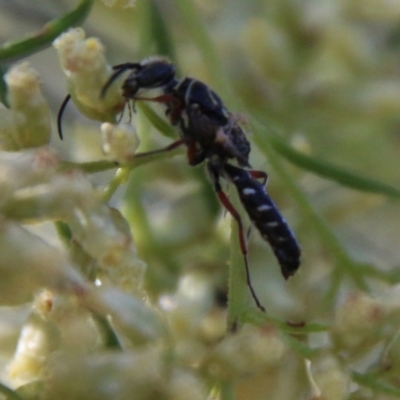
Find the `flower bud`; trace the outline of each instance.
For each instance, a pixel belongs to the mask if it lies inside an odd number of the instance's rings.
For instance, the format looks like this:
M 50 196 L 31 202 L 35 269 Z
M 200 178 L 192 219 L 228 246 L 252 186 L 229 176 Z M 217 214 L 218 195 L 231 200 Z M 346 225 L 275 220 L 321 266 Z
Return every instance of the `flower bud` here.
M 12 151 L 45 145 L 49 142 L 51 134 L 51 127 L 50 110 L 40 90 L 38 76 L 28 63 L 24 62 L 13 66 L 5 76 L 5 80 L 8 86 L 8 101 L 10 105 L 10 113 L 3 109 L 1 113 L 5 120 L 1 122 L 2 128 L 0 131 L 4 150 Z
M 114 160 L 123 163 L 127 162 L 133 158 L 140 143 L 135 127 L 131 124 L 119 123 L 121 124 L 116 125 L 106 122 L 101 125 L 103 148 L 103 152 Z
M 58 52 L 61 64 L 65 72 L 67 79 L 67 86 L 72 99 L 80 111 L 89 118 L 102 121 L 114 121 L 117 114 L 121 112 L 125 105 L 124 99 L 122 98 L 116 85 L 112 85 L 107 92 L 104 98 L 100 96 L 102 88 L 111 74 L 112 69 L 106 62 L 104 55 L 104 47 L 98 39 L 94 38 L 89 38 L 85 39 L 85 32 L 80 28 L 75 28 L 68 31 L 57 38 L 53 44 Z

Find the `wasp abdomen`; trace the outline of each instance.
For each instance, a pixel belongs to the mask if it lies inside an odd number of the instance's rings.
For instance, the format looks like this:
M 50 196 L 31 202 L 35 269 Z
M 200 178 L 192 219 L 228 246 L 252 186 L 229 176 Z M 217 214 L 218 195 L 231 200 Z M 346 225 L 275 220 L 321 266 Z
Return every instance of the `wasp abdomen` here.
M 264 186 L 251 176 L 249 172 L 245 170 L 226 163 L 223 168 L 226 173 L 235 186 L 238 192 L 240 200 L 253 223 L 259 231 L 261 235 L 271 246 L 275 255 L 279 262 L 285 280 L 295 273 L 300 264 L 300 258 L 301 252 L 298 244 L 294 236 L 285 219 L 281 214 L 273 201 L 266 192 Z

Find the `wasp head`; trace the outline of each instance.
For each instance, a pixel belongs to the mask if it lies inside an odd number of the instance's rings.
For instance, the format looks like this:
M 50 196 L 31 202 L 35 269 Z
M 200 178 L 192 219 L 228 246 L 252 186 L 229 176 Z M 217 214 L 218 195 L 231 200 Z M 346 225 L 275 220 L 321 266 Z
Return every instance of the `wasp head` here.
M 122 94 L 127 99 L 134 99 L 135 97 L 141 89 L 148 89 L 161 88 L 176 81 L 175 80 L 176 68 L 167 60 L 162 58 L 154 57 L 143 60 L 141 63 L 126 63 L 113 66 L 114 72 L 103 87 L 101 93 L 101 97 L 104 97 L 108 89 L 116 80 L 120 76 L 127 71 L 131 71 L 122 86 Z
M 171 83 L 175 78 L 176 69 L 171 63 L 164 59 L 156 58 L 151 58 L 143 61 L 135 66 L 124 82 L 122 88 L 123 94 L 125 98 L 129 99 L 133 98 L 142 89 L 148 89 L 161 88 Z

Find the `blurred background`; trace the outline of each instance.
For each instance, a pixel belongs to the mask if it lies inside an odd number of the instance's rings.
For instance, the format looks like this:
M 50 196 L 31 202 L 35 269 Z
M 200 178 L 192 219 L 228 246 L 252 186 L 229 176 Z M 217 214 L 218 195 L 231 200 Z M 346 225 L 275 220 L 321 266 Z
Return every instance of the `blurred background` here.
M 400 1 L 378 0 L 138 0 L 136 7 L 128 10 L 107 8 L 101 1 L 96 1 L 83 27 L 88 37 L 96 37 L 103 43 L 109 65 L 140 61 L 152 55 L 165 55 L 176 65 L 179 77 L 190 76 L 202 80 L 220 95 L 230 111 L 240 116 L 252 149 L 250 161 L 254 169 L 268 172 L 268 191 L 293 230 L 302 248 L 302 264 L 296 275 L 285 281 L 270 247 L 253 227 L 249 236 L 249 262 L 254 289 L 267 311 L 265 319 L 251 320 L 261 331 L 259 344 L 275 349 L 265 338 L 271 333 L 282 340 L 285 355 L 254 383 L 250 377 L 240 396 L 240 387 L 248 364 L 233 377 L 239 382 L 238 398 L 273 398 L 298 399 L 300 386 L 305 398 L 321 398 L 311 393 L 311 375 L 306 377 L 307 359 L 325 366 L 325 354 L 342 376 L 337 386 L 344 392 L 350 380 L 357 381 L 354 371 L 371 372 L 379 363 L 382 376 L 387 371 L 398 396 L 398 372 L 390 372 L 385 363 L 386 349 L 393 347 L 398 361 L 398 323 L 396 318 L 385 320 L 373 300 L 395 292 L 400 278 L 400 167 Z M 222 210 L 203 166 L 191 168 L 184 154 L 133 168 L 126 183 L 120 186 L 109 203 L 121 211 L 130 224 L 140 259 L 146 262 L 146 293 L 172 330 L 167 355 L 158 349 L 160 360 L 168 359 L 175 369 L 186 368 L 210 393 L 214 380 L 224 389 L 224 371 L 215 373 L 204 355 L 213 358 L 213 347 L 224 336 L 230 262 L 240 256 L 230 217 Z M 53 112 L 52 146 L 64 160 L 82 163 L 103 159 L 100 136 L 100 122 L 88 120 L 70 102 L 63 116 L 64 141 L 59 139 L 56 127 L 57 112 L 67 93 L 66 80 L 54 48 L 49 46 L 27 58 L 40 76 L 43 92 Z M 75 0 L 0 0 L 0 43 L 12 42 L 39 32 L 48 21 L 66 14 L 79 4 Z M 8 362 L 16 346 L 19 333 L 32 308 L 32 304 L 11 308 L 1 306 L 1 344 L 0 361 Z M 140 151 L 159 149 L 172 141 L 162 136 L 138 110 L 130 119 L 137 127 L 141 142 Z M 360 329 L 360 342 L 342 345 L 334 336 L 347 316 L 350 328 Z M 330 396 L 323 399 L 377 399 L 372 391 L 363 391 L 369 384 L 366 379 L 350 397 Z M 88 175 L 96 186 L 103 188 L 116 173 L 112 170 Z M 70 369 L 59 381 L 72 388 L 74 368 Z M 349 317 L 344 309 L 355 300 L 362 304 Z M 234 189 L 227 184 L 223 187 L 235 204 L 239 204 Z M 234 352 L 228 346 L 226 352 L 242 359 L 241 341 Z M 204 321 L 216 310 L 210 332 L 204 327 Z M 19 58 L 0 61 L 3 72 Z M 263 330 L 268 317 L 275 318 L 271 331 Z M 381 323 L 376 331 L 368 329 L 375 317 Z M 291 390 L 291 397 L 274 393 L 275 383 L 284 394 Z M 127 374 L 127 393 L 131 396 L 131 375 Z M 237 205 L 248 229 L 250 224 L 242 208 Z M 50 243 L 59 240 L 52 227 Z M 236 339 L 239 335 L 228 335 L 221 343 Z M 111 365 L 111 380 L 119 370 Z M 355 317 L 365 318 L 359 328 Z M 221 363 L 236 364 L 227 357 Z M 143 350 L 134 343 L 132 352 Z M 348 332 L 343 328 L 343 337 L 348 340 Z M 219 398 L 234 399 L 226 393 Z M 96 380 L 92 387 L 102 387 Z M 90 319 L 84 313 L 81 321 Z
M 302 248 L 302 264 L 298 273 L 286 283 L 270 248 L 253 228 L 249 242 L 249 258 L 255 290 L 271 316 L 284 320 L 329 322 L 337 305 L 350 292 L 360 289 L 379 296 L 398 283 L 400 276 L 397 271 L 400 263 L 400 196 L 374 193 L 377 182 L 399 189 L 400 182 L 400 1 L 373 1 L 219 0 L 138 0 L 136 9 L 109 9 L 98 1 L 83 26 L 88 36 L 96 36 L 105 45 L 108 62 L 113 65 L 142 59 L 152 55 L 166 55 L 176 64 L 181 77 L 190 76 L 202 80 L 218 93 L 230 110 L 248 121 L 243 125 L 252 144 L 251 165 L 269 174 L 268 191 L 294 231 Z M 184 277 L 190 275 L 200 276 L 210 284 L 216 304 L 225 305 L 227 295 L 228 263 L 230 256 L 230 220 L 222 211 L 203 167 L 190 168 L 184 155 L 151 164 L 133 170 L 127 184 L 119 189 L 110 203 L 121 208 L 130 223 L 140 256 L 148 265 L 146 280 L 149 295 L 155 300 L 168 293 L 173 293 Z M 0 0 L 0 42 L 12 41 L 39 30 L 48 21 L 75 7 L 76 1 Z M 66 160 L 84 162 L 102 159 L 98 122 L 88 120 L 70 103 L 63 118 L 64 141 L 60 141 L 54 125 L 52 144 Z M 64 76 L 54 49 L 50 47 L 28 58 L 41 77 L 44 93 L 54 113 L 54 123 L 60 105 L 67 92 Z M 142 115 L 133 118 L 138 127 L 142 151 L 160 148 L 171 141 L 158 133 Z M 105 172 L 92 175 L 93 182 L 100 185 L 108 181 L 113 173 Z M 273 138 L 296 152 L 289 163 L 287 152 L 278 150 Z M 364 192 L 346 187 L 348 173 L 353 186 L 367 178 Z M 309 160 L 300 166 L 302 154 Z M 229 194 L 235 196 L 233 188 L 225 187 Z

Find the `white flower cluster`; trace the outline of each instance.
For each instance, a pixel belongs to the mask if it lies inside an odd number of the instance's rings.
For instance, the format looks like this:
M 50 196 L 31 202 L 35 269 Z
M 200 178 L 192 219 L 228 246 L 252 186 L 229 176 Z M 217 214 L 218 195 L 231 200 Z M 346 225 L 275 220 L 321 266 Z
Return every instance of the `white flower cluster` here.
M 85 32 L 79 28 L 68 30 L 54 41 L 54 46 L 58 52 L 61 64 L 66 74 L 68 91 L 75 104 L 82 113 L 88 117 L 96 120 L 114 122 L 117 114 L 119 114 L 126 104 L 118 92 L 117 85 L 112 86 L 105 97 L 101 98 L 101 89 L 110 75 L 112 69 L 106 62 L 104 55 L 104 47 L 97 38 L 85 38 Z

